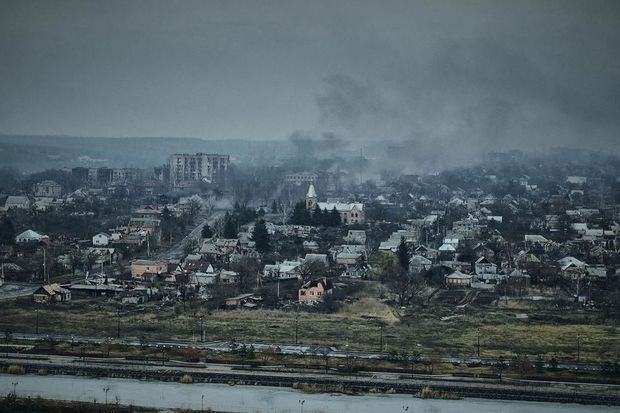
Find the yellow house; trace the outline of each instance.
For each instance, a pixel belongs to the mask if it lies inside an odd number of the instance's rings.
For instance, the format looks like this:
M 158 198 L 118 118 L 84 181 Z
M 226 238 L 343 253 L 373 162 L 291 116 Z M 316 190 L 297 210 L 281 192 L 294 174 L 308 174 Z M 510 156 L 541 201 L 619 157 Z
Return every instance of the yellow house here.
M 136 260 L 131 263 L 131 271 L 132 277 L 137 278 L 141 278 L 145 273 L 158 274 L 167 273 L 167 262 L 159 260 Z
M 471 286 L 473 275 L 465 274 L 459 271 L 455 271 L 445 277 L 446 285 L 449 288 L 467 288 Z

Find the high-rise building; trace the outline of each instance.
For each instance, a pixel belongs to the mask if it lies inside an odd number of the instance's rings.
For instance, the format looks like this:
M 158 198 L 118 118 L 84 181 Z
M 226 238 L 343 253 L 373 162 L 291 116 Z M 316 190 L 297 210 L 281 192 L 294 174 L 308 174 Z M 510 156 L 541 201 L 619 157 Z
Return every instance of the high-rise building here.
M 206 182 L 211 182 L 220 174 L 227 171 L 230 163 L 230 156 L 228 155 L 198 153 L 194 154 L 174 154 L 169 157 L 170 173 L 170 182 L 173 187 L 181 187 L 184 183 L 201 181 Z

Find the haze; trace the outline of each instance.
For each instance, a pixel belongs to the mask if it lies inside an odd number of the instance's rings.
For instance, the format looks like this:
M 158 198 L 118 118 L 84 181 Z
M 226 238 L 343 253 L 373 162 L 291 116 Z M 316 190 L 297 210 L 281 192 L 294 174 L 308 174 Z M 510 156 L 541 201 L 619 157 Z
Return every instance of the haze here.
M 435 152 L 463 150 L 467 153 L 516 147 L 530 149 L 562 145 L 617 151 L 620 126 L 620 53 L 620 4 L 616 1 L 353 1 L 92 1 L 0 1 L 0 133 L 91 136 L 187 136 L 214 139 L 285 139 L 293 134 L 318 138 L 326 133 L 346 139 L 374 140 L 387 139 L 406 142 L 412 151 Z

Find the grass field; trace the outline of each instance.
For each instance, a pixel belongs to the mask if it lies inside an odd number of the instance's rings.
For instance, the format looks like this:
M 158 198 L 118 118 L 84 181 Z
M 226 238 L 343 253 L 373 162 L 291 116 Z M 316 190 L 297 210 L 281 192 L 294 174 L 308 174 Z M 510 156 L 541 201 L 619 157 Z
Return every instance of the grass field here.
M 576 311 L 552 311 L 539 306 L 520 307 L 517 313 L 528 314 L 528 319 L 516 318 L 513 308 L 471 308 L 464 312 L 456 312 L 448 307 L 436 306 L 432 309 L 420 306 L 406 309 L 395 309 L 373 298 L 365 297 L 345 305 L 336 315 L 302 311 L 298 313 L 275 310 L 218 310 L 210 312 L 201 307 L 154 309 L 120 313 L 121 336 L 144 337 L 151 339 L 167 339 L 198 340 L 200 335 L 200 316 L 202 316 L 206 340 L 234 340 L 244 342 L 294 343 L 296 323 L 299 343 L 329 345 L 342 349 L 378 351 L 383 334 L 384 351 L 418 351 L 428 354 L 433 352 L 457 355 L 476 356 L 479 335 L 481 356 L 497 356 L 508 357 L 517 352 L 523 352 L 548 359 L 554 356 L 560 359 L 576 359 L 578 342 L 581 360 L 619 361 L 620 331 L 617 323 L 603 320 L 597 313 L 583 313 Z M 37 315 L 33 309 L 38 308 L 39 334 L 51 333 L 116 337 L 118 318 L 115 306 L 101 298 L 87 301 L 74 301 L 68 304 L 35 307 L 31 303 L 16 301 L 0 303 L 0 331 L 35 332 Z

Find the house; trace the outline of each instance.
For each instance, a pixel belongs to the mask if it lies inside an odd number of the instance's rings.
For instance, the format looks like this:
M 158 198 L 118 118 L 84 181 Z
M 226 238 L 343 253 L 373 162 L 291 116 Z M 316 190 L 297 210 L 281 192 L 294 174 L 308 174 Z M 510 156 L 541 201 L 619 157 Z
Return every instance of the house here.
M 557 261 L 560 267 L 562 274 L 565 278 L 574 279 L 579 279 L 585 277 L 586 268 L 589 266 L 585 263 L 571 256 L 567 256 Z
M 44 236 L 30 229 L 23 232 L 16 236 L 16 242 L 19 243 L 26 243 L 37 242 L 41 241 L 44 237 Z
M 34 184 L 33 187 L 34 197 L 44 197 L 59 198 L 62 194 L 62 186 L 54 181 L 50 180 L 46 180 Z
M 409 270 L 413 273 L 419 273 L 423 271 L 426 271 L 430 269 L 432 265 L 432 261 L 428 259 L 421 255 L 414 255 L 410 258 L 409 265 Z
M 319 246 L 317 242 L 315 241 L 303 241 L 302 245 L 305 251 L 317 252 L 319 250 Z
M 29 209 L 31 205 L 30 200 L 25 196 L 9 196 L 5 202 L 5 210 L 14 209 Z
M 152 218 L 143 218 L 131 217 L 127 229 L 128 234 L 133 234 L 137 233 L 146 235 L 146 234 L 150 235 L 153 243 L 158 244 L 161 242 L 161 220 Z
M 282 263 L 270 264 L 265 265 L 263 272 L 263 278 L 268 279 L 286 280 L 291 279 L 297 279 L 301 278 L 299 272 L 299 268 L 304 262 L 297 260 L 299 261 L 283 261 Z
M 354 244 L 365 244 L 367 239 L 365 230 L 348 230 L 348 232 L 344 240 L 346 242 Z
M 465 274 L 457 270 L 450 274 L 445 276 L 445 280 L 447 288 L 467 288 L 471 286 L 473 275 Z
M 364 204 L 357 202 L 352 203 L 332 202 L 318 202 L 317 195 L 313 184 L 310 184 L 305 200 L 306 208 L 312 211 L 317 205 L 322 211 L 326 210 L 330 213 L 334 208 L 340 214 L 341 222 L 346 225 L 357 224 L 362 224 L 365 220 Z
M 213 273 L 213 268 L 207 261 L 203 259 L 201 255 L 197 254 L 189 254 L 185 259 L 181 266 L 182 270 L 186 273 L 201 272 L 208 272 L 210 268 Z
M 213 239 L 214 238 L 204 240 L 200 250 L 200 253 L 209 261 L 229 261 L 231 255 L 237 253 L 241 253 L 241 244 L 239 240 L 235 238 L 231 239 L 225 239 L 221 238 Z
M 102 264 L 110 263 L 111 264 L 117 262 L 122 259 L 122 255 L 119 251 L 114 248 L 98 247 L 91 247 L 86 250 L 87 256 L 91 256 L 94 260 L 94 266 L 98 266 Z
M 216 284 L 218 276 L 214 269 L 210 263 L 205 271 L 200 271 L 194 272 L 189 275 L 188 284 L 196 286 L 207 285 L 211 285 Z
M 550 243 L 551 241 L 540 235 L 534 234 L 527 234 L 524 236 L 524 240 L 527 246 L 528 242 L 532 244 L 537 243 L 543 245 Z
M 328 264 L 327 254 L 319 254 L 309 253 L 305 255 L 304 261 L 305 263 L 316 262 L 323 264 L 327 266 Z
M 137 278 L 141 278 L 145 273 L 156 274 L 162 274 L 167 272 L 167 262 L 160 260 L 136 260 L 131 263 L 131 271 L 132 277 Z
M 497 274 L 497 265 L 491 262 L 485 257 L 481 257 L 476 260 L 475 265 L 475 272 L 477 275 L 490 274 Z
M 99 233 L 92 237 L 92 244 L 95 246 L 107 246 L 111 239 L 111 235 L 104 233 Z
M 33 292 L 33 298 L 34 302 L 39 303 L 61 302 L 65 302 L 71 300 L 71 293 L 68 289 L 62 288 L 59 284 L 55 283 L 54 284 L 44 285 L 39 288 Z
M 313 303 L 317 302 L 322 299 L 325 294 L 331 294 L 334 287 L 331 279 L 324 277 L 319 279 L 309 281 L 303 285 L 298 291 L 298 301 L 301 303 Z

